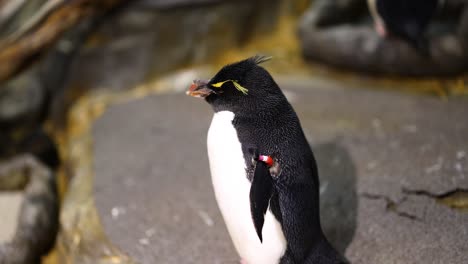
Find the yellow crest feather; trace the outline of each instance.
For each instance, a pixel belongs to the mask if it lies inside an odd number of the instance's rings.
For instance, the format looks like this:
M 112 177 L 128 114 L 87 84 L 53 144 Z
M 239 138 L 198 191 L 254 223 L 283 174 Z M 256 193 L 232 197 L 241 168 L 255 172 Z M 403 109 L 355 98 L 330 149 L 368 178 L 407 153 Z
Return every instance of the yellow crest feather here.
M 232 82 L 236 89 L 241 92 L 245 95 L 249 94 L 248 93 L 248 89 L 247 89 L 239 84 L 237 81 L 233 80 L 227 80 L 225 81 L 216 83 L 210 85 L 216 88 L 221 88 L 224 83 L 228 82 Z
M 242 86 L 236 81 L 232 81 L 236 89 L 243 93 L 245 95 L 249 94 L 248 93 L 248 89 L 247 89 Z
M 227 81 L 220 82 L 213 84 L 210 85 L 214 87 L 217 88 L 221 88 L 222 85 L 227 82 L 232 81 L 230 80 L 225 80 Z

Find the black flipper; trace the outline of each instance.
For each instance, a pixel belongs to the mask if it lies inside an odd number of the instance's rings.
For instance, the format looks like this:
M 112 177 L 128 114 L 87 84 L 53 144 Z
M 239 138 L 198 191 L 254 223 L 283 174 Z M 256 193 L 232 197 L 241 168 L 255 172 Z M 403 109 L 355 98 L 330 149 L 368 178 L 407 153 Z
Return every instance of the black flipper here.
M 264 223 L 264 217 L 268 208 L 270 199 L 272 195 L 273 189 L 273 180 L 270 174 L 269 167 L 263 162 L 259 161 L 256 165 L 250 191 L 250 203 L 252 219 L 258 236 L 261 242 L 263 242 L 262 234 L 262 230 Z

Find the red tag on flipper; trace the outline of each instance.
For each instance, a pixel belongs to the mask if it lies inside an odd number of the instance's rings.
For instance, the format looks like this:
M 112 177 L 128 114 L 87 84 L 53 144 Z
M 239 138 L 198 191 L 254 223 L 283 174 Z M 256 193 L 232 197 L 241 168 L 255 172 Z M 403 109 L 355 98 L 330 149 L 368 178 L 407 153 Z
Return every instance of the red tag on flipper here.
M 270 156 L 260 155 L 259 156 L 259 160 L 262 161 L 270 167 L 273 166 L 274 161 L 273 160 Z

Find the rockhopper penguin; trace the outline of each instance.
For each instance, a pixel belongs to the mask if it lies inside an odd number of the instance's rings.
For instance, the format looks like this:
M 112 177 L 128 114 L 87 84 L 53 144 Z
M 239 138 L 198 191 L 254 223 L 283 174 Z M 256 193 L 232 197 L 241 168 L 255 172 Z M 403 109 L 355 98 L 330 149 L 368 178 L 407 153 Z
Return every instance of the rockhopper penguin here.
M 225 66 L 209 81 L 194 81 L 187 93 L 192 96 L 203 98 L 211 105 L 215 113 L 209 130 L 207 142 L 209 160 L 215 194 L 220 209 L 230 235 L 243 263 L 253 264 L 294 263 L 345 263 L 343 259 L 328 242 L 321 229 L 319 213 L 319 187 L 317 167 L 313 154 L 303 132 L 297 115 L 269 73 L 258 64 L 270 59 L 268 57 L 257 56 Z
M 428 53 L 429 45 L 428 41 L 424 35 L 429 24 L 436 12 L 440 1 L 443 0 L 368 0 L 368 4 L 370 12 L 375 22 L 376 30 L 381 37 L 396 36 L 406 41 L 416 48 L 425 53 Z

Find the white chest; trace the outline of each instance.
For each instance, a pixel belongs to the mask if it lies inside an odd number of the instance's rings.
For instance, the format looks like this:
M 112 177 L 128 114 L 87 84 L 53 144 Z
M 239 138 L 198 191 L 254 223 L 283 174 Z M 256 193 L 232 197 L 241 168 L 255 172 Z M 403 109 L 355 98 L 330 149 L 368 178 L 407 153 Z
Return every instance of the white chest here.
M 208 153 L 213 186 L 218 204 L 233 242 L 241 258 L 249 264 L 268 264 L 278 263 L 286 249 L 286 241 L 280 225 L 269 210 L 267 212 L 263 229 L 263 243 L 261 243 L 255 231 L 250 211 L 249 195 L 251 183 L 246 178 L 245 164 L 241 147 L 236 131 L 232 124 L 234 116 L 233 112 L 223 111 L 215 114 L 212 121 L 208 134 Z

